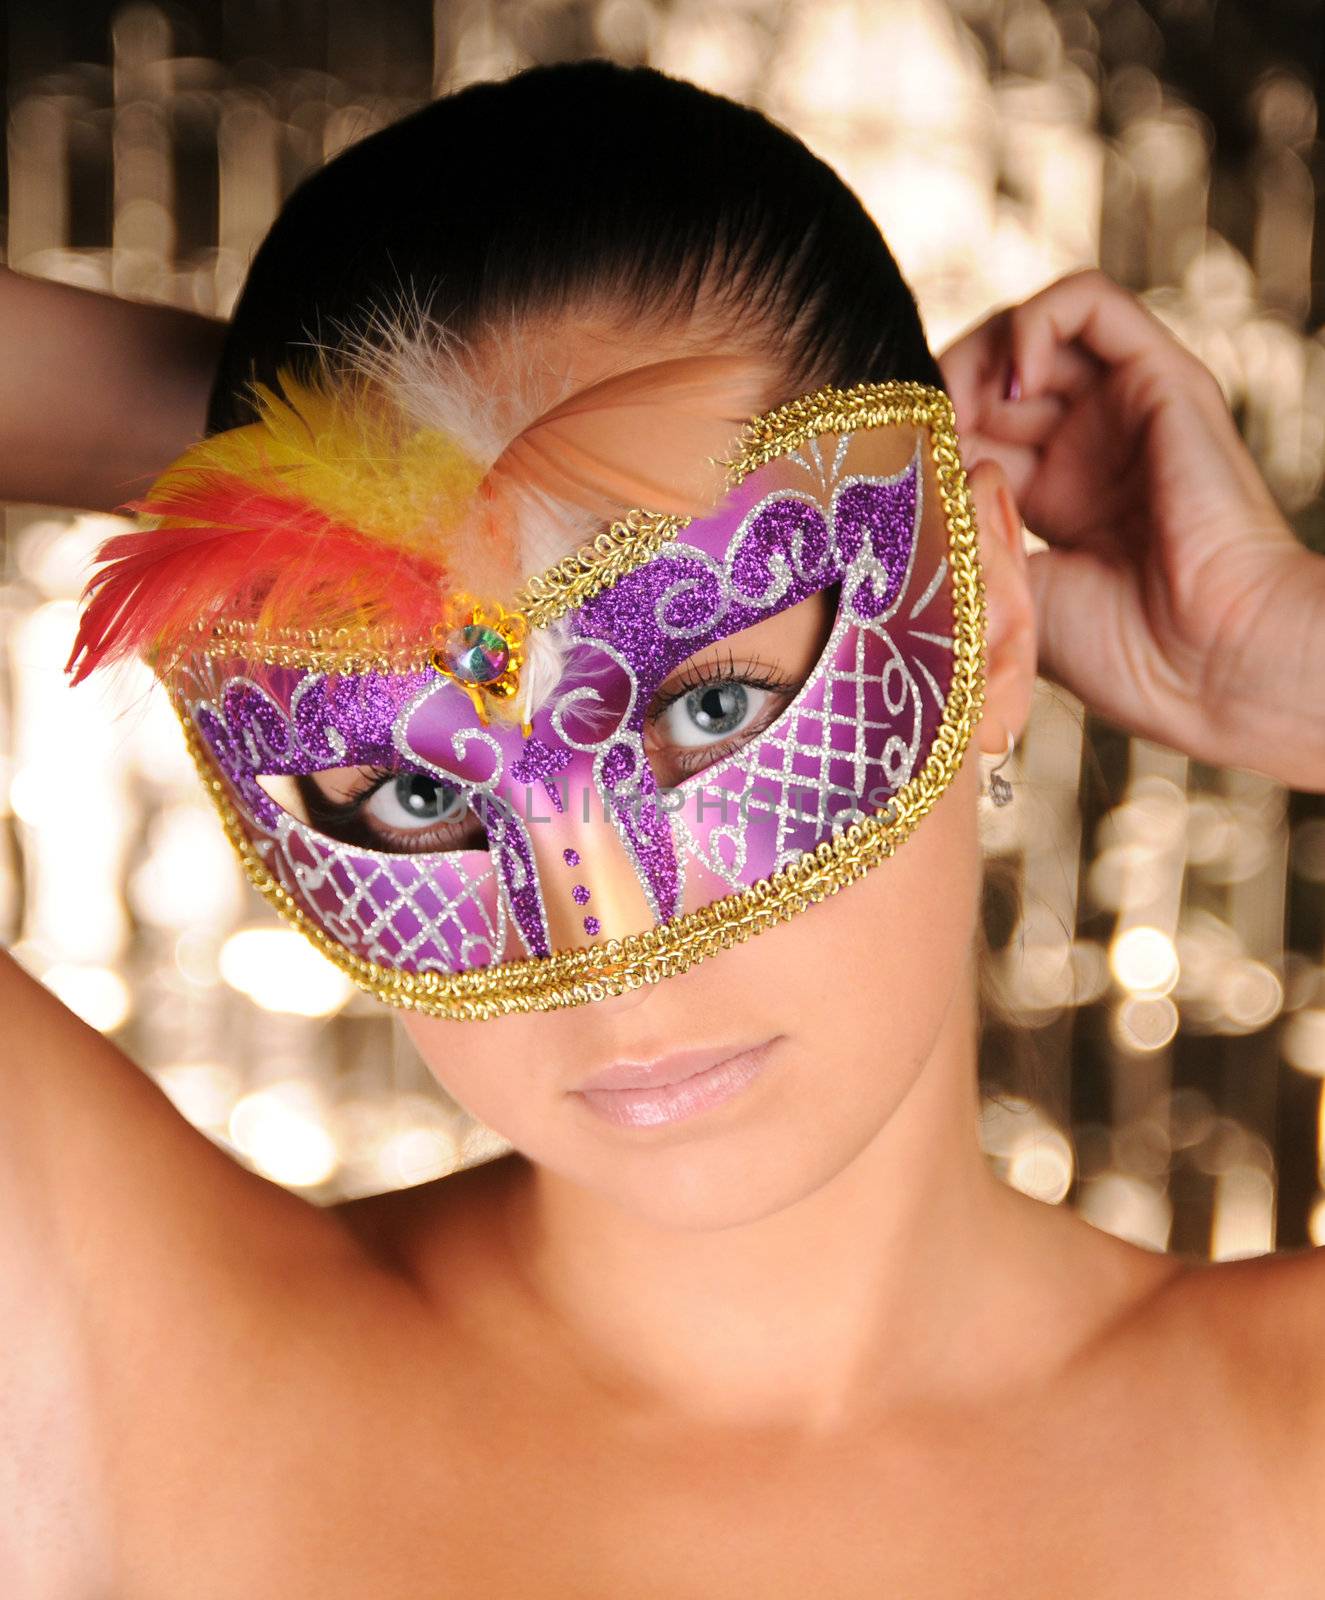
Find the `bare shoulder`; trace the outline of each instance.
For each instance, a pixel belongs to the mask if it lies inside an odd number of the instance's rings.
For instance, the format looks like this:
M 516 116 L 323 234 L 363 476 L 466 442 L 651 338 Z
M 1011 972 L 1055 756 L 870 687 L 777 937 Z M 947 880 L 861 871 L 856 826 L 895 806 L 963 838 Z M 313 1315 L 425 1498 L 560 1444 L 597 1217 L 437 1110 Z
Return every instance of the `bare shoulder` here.
M 165 1394 L 183 1393 L 205 1354 L 253 1325 L 254 1307 L 275 1302 L 306 1264 L 348 1255 L 344 1234 L 313 1205 L 248 1170 L 188 1123 L 145 1073 L 4 955 L 0 957 L 0 1004 L 5 1014 L 5 1042 L 0 1051 L 0 1317 L 6 1333 L 0 1385 L 0 1594 L 53 1593 L 101 1559 L 111 1531 L 98 1512 L 112 1461 L 129 1453 Z
M 1164 1331 L 1179 1352 L 1194 1352 L 1210 1389 L 1211 1404 L 1221 1406 L 1282 1463 L 1286 1476 L 1298 1482 L 1316 1482 L 1316 1473 L 1325 1468 L 1325 1254 L 1325 1248 L 1304 1248 L 1217 1263 L 1191 1262 L 1174 1282 L 1162 1308 Z
M 1201 1324 L 1235 1359 L 1264 1368 L 1268 1382 L 1290 1382 L 1301 1400 L 1325 1404 L 1325 1248 L 1308 1247 L 1217 1263 L 1189 1263 L 1179 1282 L 1174 1314 Z

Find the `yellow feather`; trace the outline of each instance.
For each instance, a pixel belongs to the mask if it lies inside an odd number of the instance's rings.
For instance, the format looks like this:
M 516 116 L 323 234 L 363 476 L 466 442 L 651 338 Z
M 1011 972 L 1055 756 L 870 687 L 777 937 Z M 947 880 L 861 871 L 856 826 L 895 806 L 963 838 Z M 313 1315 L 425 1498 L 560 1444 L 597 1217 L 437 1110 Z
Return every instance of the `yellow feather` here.
M 284 371 L 279 378 L 282 394 L 255 384 L 259 418 L 253 423 L 217 434 L 194 445 L 156 482 L 152 499 L 178 480 L 203 472 L 225 473 L 257 486 L 293 493 L 337 523 L 390 546 L 444 563 L 450 534 L 466 519 L 485 470 L 451 437 L 433 429 L 411 427 L 379 399 L 361 390 L 306 385 Z
M 280 375 L 284 397 L 259 386 L 261 450 L 266 462 L 299 495 L 338 522 L 399 548 L 444 559 L 447 532 L 462 518 L 485 472 L 452 437 L 430 429 L 411 429 L 377 397 L 368 393 L 306 386 L 288 374 Z

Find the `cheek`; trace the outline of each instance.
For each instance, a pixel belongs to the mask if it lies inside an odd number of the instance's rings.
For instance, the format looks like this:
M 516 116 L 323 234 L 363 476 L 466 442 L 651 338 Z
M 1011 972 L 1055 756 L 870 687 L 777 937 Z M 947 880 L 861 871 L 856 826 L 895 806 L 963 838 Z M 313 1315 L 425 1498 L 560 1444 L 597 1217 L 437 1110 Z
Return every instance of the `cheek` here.
M 971 943 L 978 913 L 982 868 L 973 767 L 964 766 L 930 812 L 897 851 L 858 880 L 745 947 L 758 969 L 749 1002 L 786 1032 L 797 1062 L 781 1117 L 782 1131 L 806 1160 L 830 1162 L 847 1155 L 886 1122 L 934 1055 L 960 986 L 968 980 Z M 816 1157 L 804 1148 L 807 1138 L 821 1145 Z M 721 956 L 712 971 L 715 980 L 721 972 Z
M 779 963 L 786 982 L 795 986 L 803 1033 L 817 1032 L 840 1056 L 861 1050 L 877 1061 L 881 1049 L 909 1058 L 924 1051 L 948 1005 L 965 966 L 978 907 L 982 865 L 969 768 L 965 767 L 894 855 L 787 927 Z
M 546 1058 L 539 1041 L 546 1031 L 546 1018 L 517 1015 L 467 1023 L 406 1012 L 397 1020 L 438 1083 L 465 1111 L 527 1153 L 534 1154 L 529 1141 L 537 1143 L 540 1125 L 545 1126 L 555 1073 L 535 1071 L 535 1065 Z

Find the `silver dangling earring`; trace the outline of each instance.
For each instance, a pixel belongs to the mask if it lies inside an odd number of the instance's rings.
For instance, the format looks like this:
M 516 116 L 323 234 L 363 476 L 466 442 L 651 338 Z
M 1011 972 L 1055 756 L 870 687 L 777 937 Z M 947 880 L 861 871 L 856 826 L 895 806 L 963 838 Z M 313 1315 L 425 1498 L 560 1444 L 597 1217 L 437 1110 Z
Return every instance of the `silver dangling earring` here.
M 1001 775 L 1001 769 L 1009 759 L 1015 747 L 1015 736 L 1009 731 L 1006 737 L 1006 746 L 1004 752 L 988 775 L 985 791 L 995 806 L 1002 806 L 1012 801 L 1015 796 L 1010 782 Z

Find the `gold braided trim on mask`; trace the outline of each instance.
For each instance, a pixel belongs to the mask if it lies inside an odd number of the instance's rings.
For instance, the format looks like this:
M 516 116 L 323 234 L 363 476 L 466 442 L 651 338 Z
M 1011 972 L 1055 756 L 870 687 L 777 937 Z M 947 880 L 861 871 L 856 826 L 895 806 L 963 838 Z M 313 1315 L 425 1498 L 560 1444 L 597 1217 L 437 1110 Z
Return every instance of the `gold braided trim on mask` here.
M 402 971 L 373 964 L 338 943 L 304 912 L 262 860 L 187 714 L 182 689 L 173 698 L 193 760 L 254 888 L 359 986 L 389 1005 L 443 1018 L 479 1020 L 512 1013 L 561 1009 L 613 996 L 683 971 L 719 950 L 735 945 L 837 892 L 892 854 L 931 810 L 956 773 L 984 706 L 985 587 L 979 565 L 975 520 L 948 397 L 940 390 L 919 384 L 894 382 L 840 390 L 827 388 L 754 420 L 743 438 L 742 453 L 732 465 L 735 480 L 821 434 L 900 423 L 927 427 L 949 535 L 949 561 L 954 613 L 953 674 L 943 717 L 924 766 L 890 800 L 884 813 L 856 820 L 810 851 L 753 885 L 651 928 L 593 946 L 453 973 Z M 539 578 L 544 603 L 558 616 L 653 555 L 656 543 L 633 558 L 624 549 L 614 558 L 610 581 L 601 569 L 575 568 L 573 557 Z
M 433 671 L 432 645 L 381 630 L 340 628 L 291 631 L 258 630 L 252 622 L 229 620 L 198 628 L 206 636 L 200 654 L 256 661 L 282 667 L 355 674 L 370 672 L 408 673 Z M 690 523 L 690 517 L 634 509 L 549 570 L 528 580 L 510 605 L 534 627 L 546 625 L 646 561 Z

